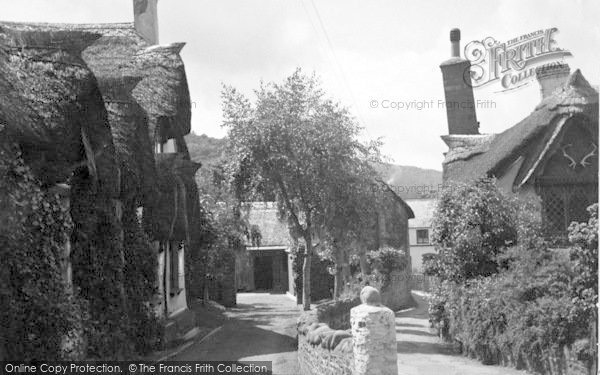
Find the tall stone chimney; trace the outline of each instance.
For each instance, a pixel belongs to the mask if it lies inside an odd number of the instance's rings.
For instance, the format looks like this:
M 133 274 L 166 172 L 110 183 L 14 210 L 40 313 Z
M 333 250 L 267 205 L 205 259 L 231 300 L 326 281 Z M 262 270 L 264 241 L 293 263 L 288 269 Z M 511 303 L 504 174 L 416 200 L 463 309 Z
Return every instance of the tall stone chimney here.
M 540 91 L 542 100 L 551 95 L 552 95 L 555 90 L 563 86 L 566 82 L 570 73 L 570 68 L 568 64 L 554 64 L 556 65 L 543 66 L 536 68 L 536 77 L 540 85 Z
M 470 61 L 460 57 L 460 29 L 452 29 L 450 33 L 451 49 L 451 58 L 440 65 L 442 72 L 445 95 L 449 134 L 472 135 L 479 134 L 479 126 L 476 116 L 475 105 L 470 73 Z
M 143 37 L 150 45 L 156 45 L 159 43 L 158 30 L 158 17 L 157 6 L 158 0 L 133 0 L 134 8 L 134 20 L 135 28 L 139 35 Z

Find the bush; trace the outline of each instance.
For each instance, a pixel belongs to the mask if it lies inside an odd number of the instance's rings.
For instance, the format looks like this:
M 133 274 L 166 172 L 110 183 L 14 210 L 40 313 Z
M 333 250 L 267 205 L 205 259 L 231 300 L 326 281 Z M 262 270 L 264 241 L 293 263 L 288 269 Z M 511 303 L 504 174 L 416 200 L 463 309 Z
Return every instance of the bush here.
M 443 281 L 435 287 L 429 306 L 430 320 L 444 338 L 460 342 L 463 353 L 489 364 L 502 363 L 543 373 L 560 373 L 563 348 L 571 347 L 578 358 L 590 360 L 595 357 L 595 332 L 597 292 L 597 205 L 590 208 L 591 217 L 588 223 L 571 224 L 569 237 L 573 247 L 569 250 L 570 259 L 565 256 L 564 250 L 553 250 L 541 237 L 538 223 L 530 219 L 536 215 L 515 215 L 514 202 L 496 194 L 495 188 L 487 183 L 479 181 L 474 188 L 464 188 L 446 193 L 436 224 L 436 245 L 443 248 L 441 255 L 428 264 L 428 272 L 441 277 Z M 490 266 L 478 274 L 470 270 L 477 263 Z M 475 240 L 475 244 L 490 251 L 491 256 L 467 243 L 467 239 Z M 462 206 L 449 199 L 456 195 Z M 488 223 L 496 223 L 501 232 Z M 518 231 L 518 243 L 513 240 Z M 472 233 L 461 234 L 460 230 Z
M 379 280 L 383 287 L 387 286 L 390 282 L 392 273 L 396 271 L 404 271 L 410 264 L 409 259 L 405 251 L 387 247 L 367 253 L 367 261 L 371 270 L 373 275 Z
M 470 185 L 464 184 L 457 184 L 446 187 L 443 191 L 434 216 L 433 231 L 432 239 L 437 251 L 437 256 L 426 262 L 425 267 L 430 275 L 438 276 L 442 280 L 448 280 L 459 282 L 478 277 L 492 275 L 498 271 L 498 264 L 495 257 L 507 246 L 515 243 L 517 238 L 517 226 L 516 211 L 510 200 L 503 196 L 497 188 L 493 179 L 481 179 Z

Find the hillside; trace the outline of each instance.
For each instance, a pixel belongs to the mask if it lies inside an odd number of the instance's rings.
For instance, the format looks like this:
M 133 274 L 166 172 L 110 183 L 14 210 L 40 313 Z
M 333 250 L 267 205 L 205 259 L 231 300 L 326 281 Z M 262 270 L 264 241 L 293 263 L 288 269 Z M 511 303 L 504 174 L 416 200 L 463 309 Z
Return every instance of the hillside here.
M 393 164 L 381 164 L 376 167 L 383 179 L 404 199 L 425 198 L 434 196 L 439 186 L 442 182 L 442 171 L 427 169 L 411 166 L 405 166 Z M 203 166 L 202 170 L 210 165 L 214 165 L 222 156 L 226 143 L 226 139 L 213 138 L 206 135 L 197 135 L 193 133 L 185 137 L 192 160 L 201 162 Z
M 208 166 L 209 164 L 213 164 L 220 159 L 226 145 L 226 140 L 224 139 L 210 137 L 204 134 L 198 135 L 192 132 L 188 135 L 185 138 L 192 161 L 202 162 L 203 166 Z

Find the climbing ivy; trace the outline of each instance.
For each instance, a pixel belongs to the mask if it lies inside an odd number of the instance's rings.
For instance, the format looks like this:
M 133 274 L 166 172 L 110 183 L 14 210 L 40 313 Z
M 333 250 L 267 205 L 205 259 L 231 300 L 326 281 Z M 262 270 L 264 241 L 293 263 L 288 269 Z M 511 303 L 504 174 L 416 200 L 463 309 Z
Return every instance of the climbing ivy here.
M 62 275 L 65 244 L 72 225 L 68 213 L 68 208 L 62 205 L 58 196 L 44 192 L 22 159 L 18 147 L 5 142 L 0 145 L 0 257 L 2 264 L 0 271 L 0 306 L 0 333 L 4 342 L 4 349 L 7 359 L 17 359 L 25 361 L 38 359 L 54 360 L 76 358 L 78 348 L 68 345 L 80 327 L 83 314 L 78 300 L 69 289 Z
M 149 303 L 156 297 L 157 289 L 156 271 L 158 266 L 157 255 L 151 246 L 149 238 L 143 230 L 134 207 L 125 207 L 122 220 L 124 232 L 124 253 L 125 259 L 124 282 L 127 299 L 128 328 L 127 333 L 129 341 L 133 343 L 135 352 L 146 354 L 159 346 L 161 337 L 159 322 Z

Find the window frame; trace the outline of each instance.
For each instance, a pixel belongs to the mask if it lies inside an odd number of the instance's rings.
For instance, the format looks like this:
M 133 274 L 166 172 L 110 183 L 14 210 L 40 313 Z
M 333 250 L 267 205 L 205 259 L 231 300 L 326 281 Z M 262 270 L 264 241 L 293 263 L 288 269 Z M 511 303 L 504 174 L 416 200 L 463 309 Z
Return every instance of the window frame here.
M 430 245 L 431 243 L 430 239 L 429 228 L 419 228 L 421 229 L 416 229 L 415 235 L 416 239 L 416 244 L 419 245 Z M 426 236 L 424 237 L 419 235 L 420 232 L 425 232 Z

